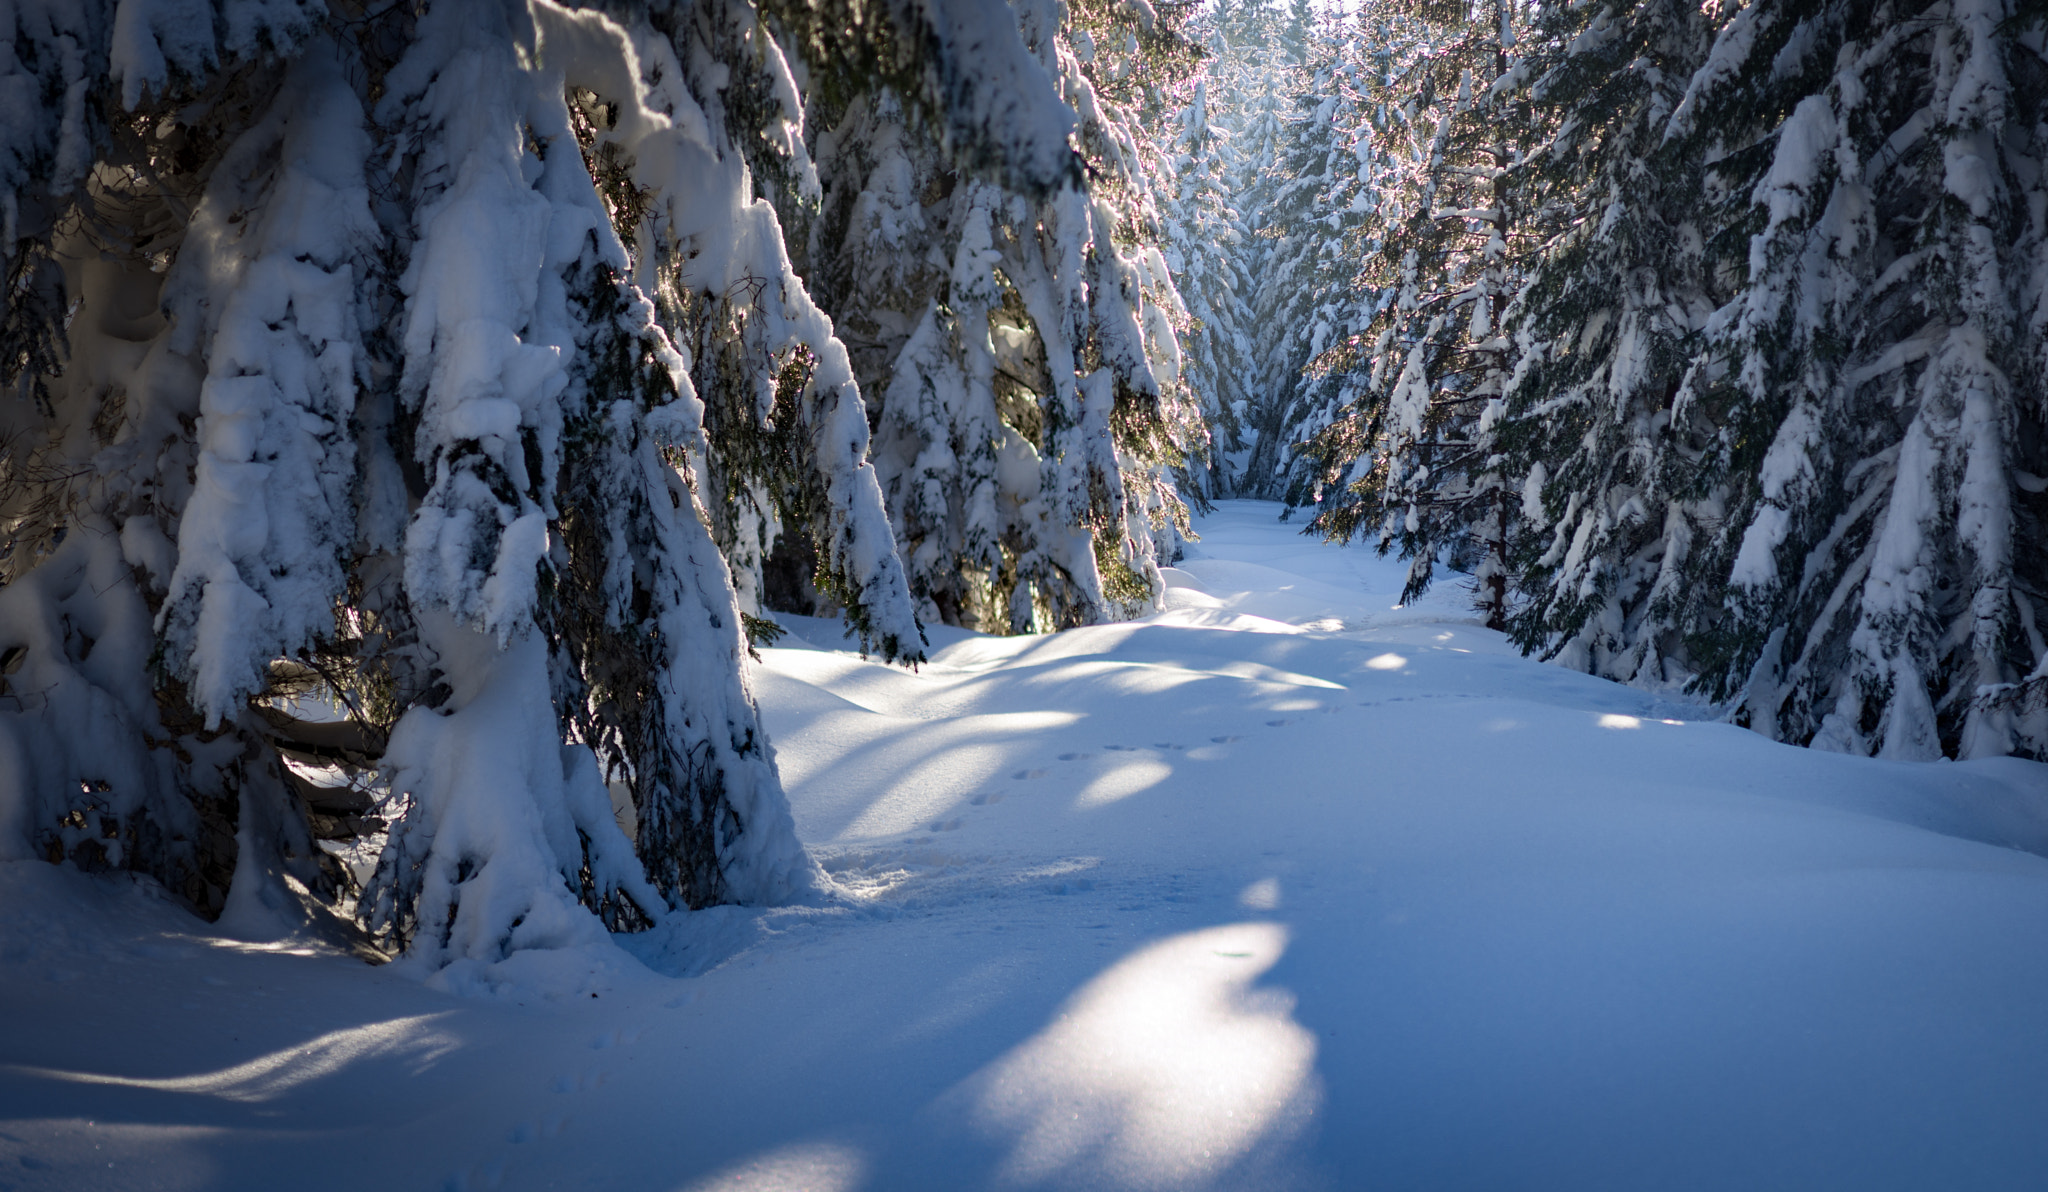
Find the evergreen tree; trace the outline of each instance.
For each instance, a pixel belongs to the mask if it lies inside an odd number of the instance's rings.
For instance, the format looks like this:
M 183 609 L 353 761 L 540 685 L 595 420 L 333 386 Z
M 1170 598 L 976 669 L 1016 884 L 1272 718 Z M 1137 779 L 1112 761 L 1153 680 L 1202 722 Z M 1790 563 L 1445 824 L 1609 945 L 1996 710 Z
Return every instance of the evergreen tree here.
M 1697 546 L 1699 572 L 1725 586 L 1726 600 L 1689 624 L 1701 690 L 1737 705 L 1739 719 L 1771 737 L 1898 758 L 2048 753 L 2048 711 L 2042 707 L 2042 492 L 2044 418 L 2041 221 L 2048 79 L 2041 60 L 2043 16 L 1997 0 L 1949 4 L 1806 3 L 1744 9 L 1730 18 L 1672 120 L 1673 134 L 1696 139 L 1716 186 L 1747 200 L 1740 290 L 1706 327 L 1710 350 L 1698 382 L 1679 399 L 1708 406 L 1719 429 L 1703 464 L 1717 482 L 1720 532 Z
M 1385 168 L 1370 113 L 1388 52 L 1377 30 L 1333 18 L 1319 26 L 1302 71 L 1307 85 L 1287 126 L 1281 177 L 1265 217 L 1274 231 L 1273 248 L 1262 268 L 1256 322 L 1279 330 L 1261 372 L 1262 403 L 1258 447 L 1247 470 L 1260 492 L 1298 505 L 1313 501 L 1314 458 L 1299 451 L 1339 414 L 1345 378 L 1315 365 L 1344 341 L 1369 326 L 1378 295 L 1360 280 L 1359 259 L 1379 247 L 1371 238 Z
M 1306 13 L 1255 4 L 1220 9 L 1216 21 L 1228 47 L 1223 78 L 1226 84 L 1218 105 L 1230 137 L 1227 183 L 1242 238 L 1232 247 L 1238 270 L 1250 283 L 1234 293 L 1236 320 L 1259 331 L 1237 377 L 1239 437 L 1232 447 L 1242 455 L 1231 471 L 1234 494 L 1270 496 L 1270 461 L 1276 450 L 1264 440 L 1282 432 L 1280 420 L 1269 385 L 1276 372 L 1271 345 L 1274 335 L 1286 328 L 1269 322 L 1272 306 L 1285 293 L 1269 280 L 1275 257 L 1285 244 L 1286 228 L 1273 211 L 1291 180 L 1287 160 L 1291 117 L 1298 115 L 1308 74 L 1296 53 L 1309 50 L 1305 27 L 1289 47 L 1288 24 L 1306 21 Z
M 1507 610 L 1507 547 L 1515 504 L 1494 436 L 1516 355 L 1503 321 L 1537 243 L 1517 180 L 1536 132 L 1531 111 L 1518 95 L 1516 9 L 1504 0 L 1472 6 L 1374 7 L 1392 43 L 1375 114 L 1379 135 L 1391 141 L 1386 197 L 1360 234 L 1374 246 L 1362 285 L 1385 295 L 1370 327 L 1328 355 L 1321 367 L 1352 374 L 1357 400 L 1318 437 L 1320 505 L 1310 528 L 1343 540 L 1364 532 L 1413 561 L 1403 598 L 1415 596 L 1429 584 L 1440 552 L 1475 571 L 1478 606 L 1490 627 L 1504 627 Z
M 1189 495 L 1201 499 L 1225 496 L 1237 487 L 1228 456 L 1244 449 L 1240 412 L 1247 408 L 1259 347 L 1252 332 L 1247 299 L 1256 285 L 1244 259 L 1248 233 L 1231 192 L 1233 136 L 1210 120 L 1209 76 L 1198 80 L 1187 103 L 1177 114 L 1169 164 L 1161 181 L 1166 192 L 1161 199 L 1165 237 L 1161 252 L 1186 309 L 1190 327 L 1182 338 L 1183 376 L 1212 434 L 1211 450 L 1187 472 Z M 1212 31 L 1208 41 L 1211 63 L 1229 51 L 1221 35 Z
M 1064 19 L 1050 7 L 1023 5 L 1016 10 L 1025 41 L 1079 118 L 1074 133 L 1093 183 L 1040 196 L 966 174 L 918 114 L 888 88 L 865 90 L 824 109 L 813 149 L 824 193 L 806 248 L 821 299 L 855 346 L 877 425 L 876 463 L 924 617 L 1012 633 L 1133 615 L 1156 606 L 1159 562 L 1173 556 L 1186 518 L 1171 470 L 1204 446 L 1200 414 L 1178 381 L 1181 357 L 1174 324 L 1187 318 L 1157 243 L 1160 221 L 1150 182 L 1160 151 L 1140 135 L 1141 114 L 1163 112 L 1167 69 L 1192 49 L 1164 19 L 1122 7 L 1077 5 Z
M 1520 356 L 1497 435 L 1507 474 L 1522 488 L 1513 558 L 1521 602 L 1509 626 L 1519 644 L 1568 666 L 1622 681 L 1676 685 L 1691 678 L 1682 628 L 1701 594 L 1690 546 L 1712 532 L 1718 509 L 1705 488 L 1701 456 L 1716 430 L 1700 402 L 1682 401 L 1717 294 L 1708 270 L 1708 248 L 1723 212 L 1701 210 L 1705 168 L 1693 142 L 1665 136 L 1666 127 L 1713 36 L 1712 24 L 1696 3 L 1652 1 L 1544 10 L 1530 43 L 1528 99 L 1549 117 L 1550 138 L 1531 153 L 1524 208 L 1539 212 L 1548 234 L 1538 263 L 1507 316 Z
M 1487 45 L 1474 25 L 1440 49 L 1441 24 L 1414 41 L 1414 102 L 1398 118 L 1421 117 L 1409 174 L 1388 183 L 1408 217 L 1386 231 L 1368 287 L 1390 295 L 1378 330 L 1328 360 L 1335 371 L 1365 378 L 1365 397 L 1320 437 L 1321 529 L 1340 537 L 1368 528 L 1417 559 L 1409 590 L 1419 589 L 1438 550 L 1479 539 L 1482 606 L 1525 647 L 1607 676 L 1656 685 L 1685 682 L 1770 737 L 1898 758 L 2042 753 L 2048 718 L 2039 592 L 2041 360 L 2041 18 L 2003 4 L 1850 6 L 1816 1 L 1712 13 L 1676 3 L 1545 9 L 1507 66 L 1508 29 L 1496 39 L 1494 83 L 1461 67 L 1459 98 L 1443 103 L 1443 66 Z
M 197 908 L 258 932 L 299 911 L 291 881 L 349 906 L 352 879 L 311 837 L 375 827 L 358 791 L 322 785 L 309 766 L 380 772 L 392 828 L 358 911 L 423 966 L 477 972 L 516 949 L 577 944 L 686 906 L 797 897 L 813 887 L 742 670 L 743 607 L 733 579 L 755 573 L 724 527 L 744 494 L 763 494 L 813 542 L 820 579 L 877 654 L 915 661 L 921 633 L 868 450 L 866 411 L 849 356 L 788 259 L 776 213 L 756 197 L 755 159 L 802 183 L 790 44 L 839 72 L 886 72 L 956 159 L 1012 194 L 1093 214 L 1066 138 L 1072 116 L 1004 5 L 689 6 L 428 3 L 337 17 L 319 6 L 232 1 L 196 9 L 29 0 L 0 17 L 0 199 L 9 294 L 0 333 L 6 516 L 0 575 L 0 853 L 153 873 Z M 607 779 L 630 790 L 632 839 L 616 819 Z M 336 704 L 341 721 L 307 719 L 303 699 Z

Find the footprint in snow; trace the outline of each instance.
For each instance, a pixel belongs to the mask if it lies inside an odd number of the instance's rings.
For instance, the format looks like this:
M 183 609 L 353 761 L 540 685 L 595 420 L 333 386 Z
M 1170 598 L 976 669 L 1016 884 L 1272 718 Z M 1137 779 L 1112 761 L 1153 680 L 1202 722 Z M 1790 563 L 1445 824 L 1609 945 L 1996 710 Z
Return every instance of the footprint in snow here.
M 991 792 L 982 792 L 971 799 L 970 803 L 977 806 L 989 805 L 1001 802 L 1004 797 L 1001 793 Z
M 508 1142 L 514 1145 L 521 1145 L 539 1140 L 551 1139 L 560 1135 L 571 1120 L 569 1114 L 557 1113 L 545 1116 L 538 1122 L 527 1120 L 517 1123 L 508 1133 Z
M 551 1085 L 552 1091 L 562 1094 L 573 1093 L 592 1090 L 602 1086 L 608 1078 L 608 1073 L 597 1069 L 593 1069 L 578 1077 L 565 1074 L 557 1077 Z
M 1166 750 L 1185 750 L 1187 746 L 1173 743 L 1155 743 L 1152 748 Z
M 1071 761 L 1080 760 L 1092 757 L 1092 754 L 1084 752 L 1071 752 L 1058 755 L 1058 760 L 1065 761 Z
M 1269 726 L 1274 727 L 1284 726 L 1292 722 L 1289 719 L 1284 718 L 1280 719 L 1270 720 L 1265 723 Z
M 1112 744 L 1104 746 L 1105 749 L 1112 751 L 1137 751 L 1139 747 L 1120 744 Z
M 935 833 L 945 831 L 958 830 L 962 825 L 962 820 L 956 817 L 950 820 L 936 822 L 930 826 L 930 831 Z
M 1045 777 L 1049 771 L 1042 769 L 1028 769 L 1015 772 L 1011 777 L 1016 780 L 1027 780 Z
M 1212 742 L 1221 744 L 1241 741 L 1243 738 L 1238 735 L 1224 735 L 1210 738 Z

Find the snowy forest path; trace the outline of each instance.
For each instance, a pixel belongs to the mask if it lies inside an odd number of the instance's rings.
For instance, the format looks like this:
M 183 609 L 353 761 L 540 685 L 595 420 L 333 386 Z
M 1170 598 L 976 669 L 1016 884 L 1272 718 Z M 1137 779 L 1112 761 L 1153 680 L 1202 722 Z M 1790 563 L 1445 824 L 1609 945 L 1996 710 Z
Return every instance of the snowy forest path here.
M 859 659 L 828 623 L 798 619 L 753 675 L 800 831 L 843 895 L 827 905 L 705 910 L 621 943 L 632 953 L 526 954 L 500 985 L 457 998 L 342 958 L 219 941 L 162 905 L 35 862 L 0 866 L 0 1017 L 36 1027 L 0 1034 L 0 1188 L 578 1188 L 688 1190 L 1519 1188 L 2029 1188 L 2048 1161 L 2048 948 L 2048 769 L 2029 763 L 1894 764 L 1781 747 L 1682 702 L 1525 660 L 1467 615 L 1456 583 L 1398 609 L 1399 565 L 1301 538 L 1272 505 L 1232 501 L 1197 523 L 1204 538 L 1172 574 L 1167 610 L 1147 620 L 1016 639 L 933 630 L 933 660 L 915 673 Z

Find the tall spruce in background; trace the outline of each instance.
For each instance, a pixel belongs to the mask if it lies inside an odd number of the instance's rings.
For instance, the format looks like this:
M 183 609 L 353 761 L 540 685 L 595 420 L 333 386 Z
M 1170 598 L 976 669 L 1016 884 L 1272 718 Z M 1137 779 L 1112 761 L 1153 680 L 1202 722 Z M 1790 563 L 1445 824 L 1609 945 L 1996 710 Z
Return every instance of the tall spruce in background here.
M 1302 59 L 1290 63 L 1294 93 L 1260 211 L 1260 254 L 1250 319 L 1267 330 L 1256 376 L 1257 396 L 1252 415 L 1255 441 L 1241 485 L 1248 495 L 1285 496 L 1291 471 L 1300 467 L 1295 451 L 1321 405 L 1322 377 L 1311 376 L 1309 365 L 1354 328 L 1357 264 L 1352 243 L 1354 231 L 1365 222 L 1371 201 L 1370 145 L 1361 104 L 1367 92 L 1361 58 L 1367 38 L 1347 32 L 1339 16 L 1303 13 Z
M 1257 309 L 1265 287 L 1262 280 L 1273 246 L 1267 213 L 1279 188 L 1287 182 L 1284 164 L 1287 122 L 1304 76 L 1285 35 L 1288 23 L 1300 19 L 1306 34 L 1306 14 L 1247 1 L 1217 4 L 1207 17 L 1216 54 L 1206 66 L 1208 120 L 1225 133 L 1222 167 L 1223 210 L 1228 211 L 1228 226 L 1214 229 L 1198 223 L 1178 235 L 1213 246 L 1228 258 L 1241 284 L 1227 291 L 1212 285 L 1199 290 L 1198 302 L 1231 311 L 1221 322 L 1245 327 L 1247 350 L 1239 357 L 1193 362 L 1196 376 L 1231 369 L 1219 383 L 1229 388 L 1234 435 L 1219 454 L 1229 495 L 1248 495 L 1261 488 L 1250 472 L 1252 455 L 1258 452 L 1266 402 L 1264 381 L 1274 330 L 1258 323 Z M 1306 50 L 1305 40 L 1295 38 L 1294 50 Z
M 1389 170 L 1385 200 L 1360 232 L 1374 244 L 1359 284 L 1387 295 L 1370 327 L 1330 353 L 1321 367 L 1354 375 L 1355 404 L 1318 435 L 1321 499 L 1310 529 L 1341 540 L 1367 535 L 1412 561 L 1404 599 L 1428 587 L 1440 553 L 1475 573 L 1477 605 L 1490 626 L 1504 627 L 1507 613 L 1507 552 L 1516 496 L 1502 470 L 1495 430 L 1513 367 L 1513 349 L 1505 330 L 1506 307 L 1522 282 L 1534 244 L 1518 178 L 1536 131 L 1510 69 L 1517 51 L 1516 7 L 1503 0 L 1475 4 L 1367 6 L 1367 11 L 1396 44 L 1379 100 Z
M 1212 83 L 1222 82 L 1217 68 L 1235 66 L 1221 32 L 1208 30 L 1209 73 L 1195 84 L 1187 104 L 1174 117 L 1173 136 L 1160 184 L 1163 231 L 1162 254 L 1187 313 L 1188 328 L 1181 338 L 1183 380 L 1202 411 L 1213 438 L 1208 451 L 1183 470 L 1188 497 L 1205 500 L 1232 494 L 1236 487 L 1229 456 L 1244 449 L 1241 415 L 1246 409 L 1259 349 L 1244 298 L 1256 286 L 1243 249 L 1250 232 L 1236 209 L 1232 187 L 1233 134 L 1210 119 L 1209 91 Z

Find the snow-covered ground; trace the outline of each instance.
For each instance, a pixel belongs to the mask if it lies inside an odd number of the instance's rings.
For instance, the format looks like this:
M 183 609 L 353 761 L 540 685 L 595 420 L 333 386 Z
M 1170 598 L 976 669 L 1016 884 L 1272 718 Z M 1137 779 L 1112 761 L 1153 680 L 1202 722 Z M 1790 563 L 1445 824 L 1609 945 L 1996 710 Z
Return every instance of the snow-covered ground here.
M 1783 748 L 1671 702 L 1526 660 L 1460 615 L 1455 589 L 1397 610 L 1398 565 L 1301 539 L 1265 505 L 1232 502 L 1198 524 L 1204 541 L 1175 574 L 1171 611 L 1148 621 L 1014 640 L 948 634 L 918 674 L 859 660 L 824 622 L 800 621 L 755 675 L 802 835 L 847 893 L 843 905 L 694 914 L 626 950 L 513 965 L 495 995 L 451 996 L 305 941 L 257 946 L 220 938 L 145 890 L 30 863 L 0 869 L 0 1189 L 868 1189 L 2038 1189 L 2048 1162 L 2048 768 L 2025 762 L 1900 765 Z

